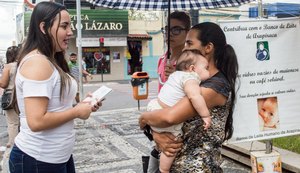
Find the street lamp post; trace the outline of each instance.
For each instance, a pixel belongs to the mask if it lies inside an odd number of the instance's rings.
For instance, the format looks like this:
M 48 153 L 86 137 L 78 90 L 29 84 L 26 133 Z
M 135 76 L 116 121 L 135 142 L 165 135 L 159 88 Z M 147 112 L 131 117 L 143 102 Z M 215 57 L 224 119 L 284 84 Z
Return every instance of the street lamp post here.
M 104 66 L 103 61 L 104 59 L 102 58 L 105 58 L 103 53 L 102 50 L 101 50 L 104 45 L 104 38 L 102 37 L 101 36 L 99 40 L 100 44 L 100 54 L 102 54 L 102 57 L 100 61 L 101 69 L 101 82 L 103 82 L 103 75 L 104 71 L 103 66 Z
M 77 55 L 78 59 L 77 59 L 79 66 L 79 89 L 80 101 L 84 100 L 83 99 L 83 91 L 82 74 L 82 44 L 81 25 L 81 7 L 80 0 L 76 0 L 76 5 L 77 23 L 77 43 L 78 51 Z

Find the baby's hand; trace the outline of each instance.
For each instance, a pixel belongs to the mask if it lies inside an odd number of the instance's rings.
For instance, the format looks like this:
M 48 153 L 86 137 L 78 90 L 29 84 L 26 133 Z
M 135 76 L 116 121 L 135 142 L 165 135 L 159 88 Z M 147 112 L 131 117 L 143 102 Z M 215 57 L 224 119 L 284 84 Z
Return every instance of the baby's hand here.
M 204 130 L 207 130 L 211 125 L 211 116 L 205 116 L 207 117 L 202 117 L 203 122 L 204 120 L 204 124 L 203 127 L 204 125 Z
M 166 64 L 165 69 L 165 76 L 167 80 L 169 76 L 175 71 L 175 67 L 174 66 L 170 64 Z

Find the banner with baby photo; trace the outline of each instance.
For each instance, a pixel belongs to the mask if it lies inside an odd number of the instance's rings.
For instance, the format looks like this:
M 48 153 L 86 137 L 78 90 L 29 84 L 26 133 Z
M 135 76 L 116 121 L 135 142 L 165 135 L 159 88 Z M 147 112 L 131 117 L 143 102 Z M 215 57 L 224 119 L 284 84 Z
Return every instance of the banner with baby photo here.
M 248 21 L 223 21 L 219 24 L 224 31 L 227 38 L 227 43 L 233 46 L 237 54 L 239 65 L 239 84 L 236 99 L 236 103 L 233 117 L 234 133 L 230 143 L 267 139 L 300 134 L 300 62 L 300 18 L 246 20 Z

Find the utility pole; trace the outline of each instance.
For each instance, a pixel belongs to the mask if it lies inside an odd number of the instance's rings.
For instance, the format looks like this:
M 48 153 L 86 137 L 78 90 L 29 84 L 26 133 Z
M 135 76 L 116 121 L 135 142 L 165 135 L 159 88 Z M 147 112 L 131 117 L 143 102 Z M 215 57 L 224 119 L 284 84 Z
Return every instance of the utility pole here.
M 78 57 L 77 61 L 79 65 L 79 87 L 80 101 L 84 100 L 83 99 L 83 90 L 82 73 L 82 44 L 81 39 L 82 41 L 81 28 L 81 4 L 80 0 L 76 0 L 76 5 L 77 23 L 77 46 L 78 48 L 77 59 Z

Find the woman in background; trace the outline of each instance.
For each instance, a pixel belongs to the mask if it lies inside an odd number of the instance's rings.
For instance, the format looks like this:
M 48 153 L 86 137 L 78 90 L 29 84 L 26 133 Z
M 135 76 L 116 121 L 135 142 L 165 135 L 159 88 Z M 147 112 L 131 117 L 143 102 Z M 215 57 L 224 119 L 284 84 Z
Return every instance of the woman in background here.
M 175 70 L 176 63 L 181 54 L 185 44 L 185 41 L 187 34 L 191 27 L 191 19 L 189 13 L 188 13 L 184 11 L 175 11 L 170 14 L 169 19 L 170 17 L 170 26 L 165 26 L 163 30 L 166 39 L 165 40 L 167 43 L 168 34 L 170 34 L 170 52 L 165 52 L 165 54 L 159 58 L 157 72 L 158 70 L 158 77 L 159 81 L 158 90 L 159 91 L 167 80 L 170 74 L 172 74 Z M 154 147 L 152 151 L 151 151 L 148 168 L 148 173 L 156 173 L 159 169 L 159 160 L 158 162 L 159 157 L 159 153 L 155 147 Z M 168 53 L 170 53 L 169 58 L 168 60 Z
M 7 63 L 4 67 L 1 77 L 0 82 L 0 86 L 1 88 L 6 89 L 13 91 L 13 90 L 15 83 L 14 81 L 15 77 L 17 64 L 16 60 L 18 53 L 19 48 L 16 46 L 12 46 L 7 49 L 6 53 L 6 57 Z M 19 120 L 19 116 L 14 109 L 9 109 L 4 111 L 6 116 L 7 125 L 8 137 L 8 142 L 6 146 L 8 148 L 9 148 L 14 145 L 14 140 L 17 135 L 19 131 L 19 126 L 20 122 Z
M 165 35 L 166 41 L 167 43 L 168 34 L 170 34 L 170 52 L 167 51 L 164 55 L 159 58 L 158 65 L 159 88 L 160 91 L 160 89 L 166 81 L 167 80 L 169 75 L 175 71 L 176 62 L 181 54 L 184 47 L 186 35 L 191 27 L 191 19 L 188 13 L 183 11 L 175 11 L 170 14 L 169 19 L 170 17 L 170 26 L 165 26 L 163 30 Z M 170 53 L 169 60 L 168 57 L 168 53 Z

